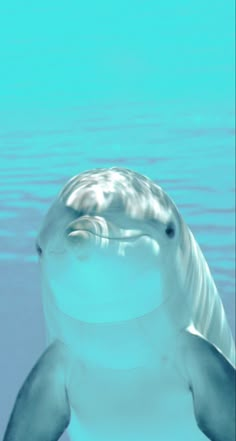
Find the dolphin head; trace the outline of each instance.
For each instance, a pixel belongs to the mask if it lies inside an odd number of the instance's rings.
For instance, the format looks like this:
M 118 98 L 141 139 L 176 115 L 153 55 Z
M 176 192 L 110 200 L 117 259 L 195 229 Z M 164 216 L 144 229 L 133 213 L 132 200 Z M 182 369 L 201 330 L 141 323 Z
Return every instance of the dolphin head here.
M 146 177 L 128 169 L 117 168 L 90 170 L 74 177 L 66 184 L 49 210 L 46 216 L 38 236 L 36 245 L 40 258 L 45 296 L 50 295 L 53 304 L 65 314 L 83 321 L 96 323 L 127 320 L 144 315 L 163 304 L 179 288 L 175 269 L 177 256 L 180 251 L 182 240 L 181 236 L 182 220 L 175 205 L 162 189 Z

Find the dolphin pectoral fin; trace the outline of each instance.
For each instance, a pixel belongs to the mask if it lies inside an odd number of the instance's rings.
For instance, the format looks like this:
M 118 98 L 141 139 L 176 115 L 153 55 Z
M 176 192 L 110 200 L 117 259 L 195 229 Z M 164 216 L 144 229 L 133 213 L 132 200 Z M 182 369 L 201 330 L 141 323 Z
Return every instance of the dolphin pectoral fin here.
M 194 410 L 197 423 L 201 431 L 212 441 L 235 441 L 235 369 L 233 366 L 216 347 L 202 337 L 185 331 L 182 342 L 182 355 L 185 366 L 185 372 L 193 398 Z
M 65 378 L 66 364 L 66 360 L 65 349 L 61 343 L 56 341 L 45 351 L 31 371 L 18 394 L 6 431 L 3 441 L 57 441 L 68 425 L 70 420 L 70 408 L 67 395 Z

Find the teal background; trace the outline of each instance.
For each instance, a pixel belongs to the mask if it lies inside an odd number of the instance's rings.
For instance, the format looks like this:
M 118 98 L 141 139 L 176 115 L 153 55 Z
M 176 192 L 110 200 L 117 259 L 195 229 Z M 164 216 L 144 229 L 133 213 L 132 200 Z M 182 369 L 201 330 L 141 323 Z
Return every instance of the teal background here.
M 235 155 L 234 151 L 235 117 L 235 57 L 235 13 L 233 0 L 195 1 L 100 1 L 43 1 L 16 1 L 0 2 L 0 268 L 0 343 L 1 353 L 0 376 L 0 438 L 5 427 L 16 393 L 29 370 L 44 348 L 44 331 L 40 295 L 40 283 L 34 247 L 34 240 L 44 215 L 54 197 L 69 177 L 89 168 L 117 165 L 132 168 L 158 181 L 172 197 L 201 245 L 217 284 L 233 331 L 235 327 Z
M 44 0 L 40 2 L 10 0 L 1 4 L 0 9 L 1 105 L 2 109 L 22 109 L 29 108 L 67 106 L 118 100 L 124 103 L 131 100 L 177 100 L 183 103 L 190 100 L 199 100 L 204 106 L 211 100 L 225 105 L 233 102 L 234 52 L 234 0 L 224 0 L 173 1 L 143 0 L 97 1 L 61 0 L 48 2 Z

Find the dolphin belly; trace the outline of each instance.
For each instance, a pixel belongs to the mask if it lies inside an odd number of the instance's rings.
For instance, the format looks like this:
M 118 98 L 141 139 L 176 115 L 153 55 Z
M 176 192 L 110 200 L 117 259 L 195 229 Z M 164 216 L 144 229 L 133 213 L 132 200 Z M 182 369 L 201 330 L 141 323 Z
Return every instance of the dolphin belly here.
M 164 365 L 157 374 L 155 370 L 148 368 L 140 368 L 136 370 L 114 370 L 88 369 L 84 372 L 83 387 L 73 380 L 73 391 L 80 390 L 80 400 L 72 391 L 71 402 L 71 420 L 68 430 L 71 441 L 76 441 L 80 439 L 84 441 L 163 441 L 204 441 L 208 439 L 199 429 L 196 422 L 192 406 L 192 397 L 190 392 L 171 365 Z

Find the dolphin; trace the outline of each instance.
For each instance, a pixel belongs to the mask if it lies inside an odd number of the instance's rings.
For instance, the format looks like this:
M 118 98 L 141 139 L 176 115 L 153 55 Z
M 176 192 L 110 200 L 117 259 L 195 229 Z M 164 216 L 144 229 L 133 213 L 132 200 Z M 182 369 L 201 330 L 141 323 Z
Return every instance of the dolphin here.
M 213 441 L 235 441 L 235 345 L 220 297 L 206 261 L 199 246 L 171 198 L 155 183 L 148 178 L 132 170 L 113 167 L 86 171 L 70 179 L 59 193 L 47 214 L 38 235 L 36 245 L 41 273 L 43 306 L 47 333 L 47 347 L 30 372 L 18 394 L 5 432 L 4 441 L 56 441 L 66 429 L 71 441 L 201 441 L 209 439 Z

